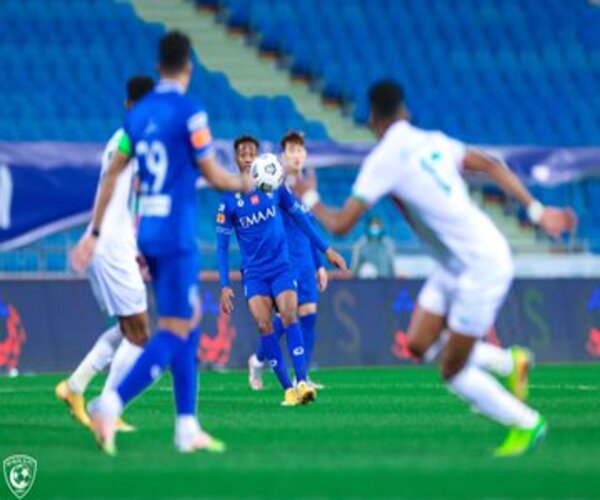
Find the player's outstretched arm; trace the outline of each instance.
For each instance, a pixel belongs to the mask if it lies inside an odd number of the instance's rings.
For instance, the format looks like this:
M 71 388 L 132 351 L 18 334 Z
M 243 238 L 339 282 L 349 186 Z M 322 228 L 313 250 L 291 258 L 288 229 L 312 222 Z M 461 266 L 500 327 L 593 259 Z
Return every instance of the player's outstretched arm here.
M 328 206 L 323 203 L 317 190 L 316 180 L 314 177 L 300 180 L 295 184 L 295 190 L 300 197 L 304 205 L 311 210 L 315 216 L 323 225 L 326 228 L 334 234 L 341 235 L 348 233 L 368 208 L 368 205 L 364 203 L 356 197 L 348 197 L 342 209 L 335 209 Z
M 91 231 L 85 233 L 73 249 L 71 253 L 71 261 L 73 268 L 77 271 L 83 271 L 89 263 L 92 257 L 95 247 L 97 238 L 100 234 L 102 221 L 107 207 L 113 195 L 117 180 L 120 174 L 126 167 L 129 161 L 129 156 L 118 149 L 113 156 L 109 167 L 100 185 L 95 201 L 92 218 Z
M 197 160 L 197 163 L 207 181 L 215 188 L 223 191 L 242 192 L 246 192 L 250 190 L 252 186 L 252 181 L 249 174 L 245 173 L 240 176 L 233 175 L 218 163 L 215 157 L 211 155 Z
M 571 208 L 562 209 L 554 207 L 546 207 L 533 197 L 527 188 L 513 172 L 503 163 L 477 150 L 469 150 L 463 158 L 463 167 L 465 171 L 486 173 L 505 193 L 517 199 L 527 210 L 527 214 L 532 223 L 539 225 L 549 236 L 558 237 L 564 232 L 572 230 L 577 225 L 577 217 Z
M 233 226 L 230 214 L 227 208 L 227 204 L 224 198 L 218 210 L 216 220 L 217 246 L 217 252 L 219 271 L 220 283 L 222 288 L 220 299 L 220 306 L 222 311 L 227 314 L 231 314 L 233 310 L 233 301 L 234 293 L 230 285 L 229 274 L 229 249 L 230 237 L 233 230 Z

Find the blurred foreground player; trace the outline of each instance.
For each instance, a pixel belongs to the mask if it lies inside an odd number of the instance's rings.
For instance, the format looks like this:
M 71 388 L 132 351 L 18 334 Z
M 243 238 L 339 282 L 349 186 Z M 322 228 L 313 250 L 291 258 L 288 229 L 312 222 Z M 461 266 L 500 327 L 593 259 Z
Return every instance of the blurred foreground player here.
M 227 314 L 231 314 L 233 307 L 233 291 L 229 282 L 229 262 L 228 258 L 230 235 L 236 234 L 242 258 L 242 277 L 245 295 L 250 312 L 261 333 L 261 343 L 266 356 L 284 391 L 283 406 L 291 406 L 308 403 L 316 398 L 316 390 L 307 384 L 307 368 L 303 335 L 297 315 L 298 304 L 296 275 L 290 263 L 288 247 L 281 212 L 286 212 L 321 252 L 325 253 L 329 261 L 342 269 L 346 268 L 344 259 L 319 236 L 295 196 L 282 184 L 272 192 L 266 193 L 257 188 L 247 193 L 224 193 L 216 218 L 216 228 L 218 244 L 219 269 L 222 289 L 221 294 L 221 308 Z M 241 173 L 248 172 L 256 158 L 259 142 L 251 136 L 242 136 L 235 141 L 235 159 Z M 297 387 L 293 387 L 273 324 L 273 310 L 275 306 L 280 315 L 297 380 Z
M 132 157 L 137 157 L 141 186 L 138 246 L 145 258 L 152 276 L 158 311 L 158 330 L 147 343 L 142 354 L 117 389 L 103 394 L 88 406 L 98 445 L 109 454 L 115 454 L 115 422 L 129 402 L 155 381 L 168 366 L 172 372 L 176 407 L 175 447 L 182 452 L 204 450 L 220 452 L 226 447 L 201 429 L 196 415 L 197 397 L 197 365 L 196 352 L 199 330 L 196 326 L 200 315 L 197 284 L 198 266 L 195 233 L 197 210 L 195 186 L 200 169 L 208 182 L 219 189 L 245 191 L 252 185 L 250 179 L 233 176 L 221 167 L 215 159 L 207 115 L 204 108 L 185 95 L 192 72 L 189 37 L 177 32 L 170 32 L 161 39 L 159 47 L 159 71 L 161 79 L 154 91 L 128 113 L 124 122 L 124 133 L 103 182 L 94 210 L 92 231 L 85 235 L 73 252 L 73 264 L 82 269 L 87 265 L 96 247 L 98 234 L 102 233 L 106 207 L 114 193 L 115 181 Z
M 301 327 L 304 343 L 306 361 L 309 372 L 316 337 L 317 307 L 320 292 L 326 291 L 328 281 L 328 276 L 319 250 L 299 227 L 287 212 L 281 211 L 288 245 L 290 261 L 292 268 L 296 274 L 298 301 L 298 317 Z M 286 173 L 286 184 L 293 193 L 296 180 L 303 177 L 307 154 L 303 133 L 296 131 L 290 131 L 282 137 L 281 142 L 283 163 Z M 250 387 L 254 390 L 259 390 L 263 388 L 262 372 L 266 354 L 261 344 L 255 354 L 251 355 L 248 361 Z M 284 330 L 281 318 L 278 314 L 274 320 L 274 332 L 278 340 L 283 336 Z M 307 381 L 308 385 L 318 390 L 323 388 L 323 385 L 312 380 L 308 374 Z M 312 219 L 312 214 L 306 213 Z
M 379 138 L 379 143 L 364 161 L 350 197 L 341 210 L 334 210 L 321 203 L 314 184 L 305 182 L 300 188 L 305 203 L 328 229 L 338 234 L 346 233 L 367 209 L 388 193 L 419 236 L 429 247 L 438 265 L 423 288 L 409 333 L 409 347 L 416 356 L 423 356 L 438 340 L 443 330 L 448 326 L 449 334 L 440 356 L 440 372 L 450 389 L 465 400 L 478 412 L 510 428 L 507 438 L 495 451 L 496 456 L 519 455 L 533 448 L 544 436 L 547 428 L 546 419 L 519 399 L 526 397 L 528 356 L 522 349 L 505 350 L 480 341 L 492 325 L 510 286 L 513 275 L 513 262 L 507 242 L 491 221 L 471 201 L 461 175 L 462 171 L 485 172 L 508 194 L 513 196 L 525 206 L 531 220 L 555 238 L 574 227 L 576 219 L 572 211 L 545 207 L 530 194 L 520 181 L 504 164 L 441 133 L 421 130 L 408 123 L 402 88 L 394 81 L 383 81 L 370 88 L 370 126 Z M 492 375 L 504 379 L 504 386 Z
M 96 249 L 88 271 L 93 291 L 102 309 L 109 315 L 117 318 L 118 324 L 104 332 L 68 379 L 61 381 L 55 388 L 55 395 L 66 403 L 75 419 L 86 427 L 90 427 L 90 420 L 85 408 L 84 392 L 94 376 L 111 363 L 110 371 L 103 390 L 107 391 L 115 388 L 140 355 L 149 333 L 146 291 L 136 259 L 137 249 L 132 215 L 130 211 L 130 198 L 135 166 L 132 159 L 117 177 L 114 194 L 106 209 L 102 234 L 98 235 Z M 130 109 L 133 105 L 154 88 L 154 81 L 148 76 L 136 76 L 127 81 L 127 98 L 125 102 L 126 109 Z M 122 136 L 124 129 L 119 129 L 112 137 L 104 150 L 98 191 Z M 117 431 L 131 431 L 135 429 L 122 420 L 117 419 Z

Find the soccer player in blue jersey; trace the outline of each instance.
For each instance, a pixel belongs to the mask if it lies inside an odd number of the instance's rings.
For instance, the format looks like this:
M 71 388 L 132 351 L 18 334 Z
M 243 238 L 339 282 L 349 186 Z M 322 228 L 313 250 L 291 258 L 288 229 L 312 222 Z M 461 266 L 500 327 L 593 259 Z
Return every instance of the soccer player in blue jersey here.
M 319 298 L 319 291 L 324 291 L 328 283 L 328 277 L 320 253 L 310 239 L 297 225 L 292 217 L 287 212 L 281 211 L 287 239 L 290 259 L 292 267 L 296 274 L 296 279 L 298 286 L 298 314 L 303 336 L 307 364 L 309 369 L 315 342 L 315 329 L 317 318 L 317 305 Z M 287 176 L 286 181 L 287 186 L 293 191 L 296 180 L 302 177 L 307 154 L 303 133 L 296 131 L 290 131 L 282 137 L 280 142 L 282 149 L 282 157 Z M 263 388 L 262 372 L 266 355 L 261 344 L 255 354 L 251 355 L 248 361 L 250 387 L 254 390 L 259 390 Z M 274 322 L 274 332 L 279 340 L 284 332 L 280 316 L 276 316 Z M 307 383 L 317 389 L 324 387 L 313 381 L 308 376 Z M 308 211 L 307 215 L 312 216 Z
M 128 374 L 115 390 L 103 393 L 101 397 L 91 402 L 89 409 L 96 438 L 104 452 L 115 454 L 115 421 L 129 402 L 157 379 L 166 368 L 172 372 L 177 414 L 175 436 L 175 447 L 183 453 L 197 450 L 224 451 L 224 445 L 201 429 L 196 414 L 197 392 L 197 369 L 196 350 L 199 332 L 194 326 L 199 318 L 199 306 L 197 286 L 198 262 L 194 238 L 197 212 L 195 186 L 200 170 L 208 182 L 219 189 L 245 192 L 252 186 L 249 177 L 231 175 L 217 163 L 213 153 L 211 134 L 205 109 L 185 94 L 191 75 L 190 42 L 187 36 L 177 32 L 170 32 L 161 39 L 159 47 L 160 83 L 125 116 L 123 135 L 104 180 L 94 208 L 91 230 L 84 236 L 73 252 L 73 265 L 80 269 L 85 267 L 94 251 L 96 240 L 102 231 L 103 215 L 114 190 L 115 178 L 134 155 L 138 161 L 141 186 L 138 245 L 148 264 L 152 277 L 158 312 L 158 329 L 145 346 L 144 351 Z
M 229 265 L 228 254 L 230 235 L 235 231 L 242 257 L 242 276 L 245 294 L 250 311 L 261 333 L 261 344 L 268 360 L 284 390 L 283 405 L 290 406 L 308 403 L 316 398 L 316 390 L 307 384 L 307 367 L 303 336 L 298 317 L 297 276 L 291 265 L 286 234 L 281 213 L 285 212 L 328 259 L 331 263 L 345 270 L 346 264 L 342 256 L 336 252 L 318 235 L 299 202 L 285 184 L 270 194 L 255 189 L 247 193 L 225 193 L 218 210 L 216 222 L 217 226 L 219 266 L 222 287 L 221 298 L 221 307 L 228 315 L 233 309 L 233 291 L 229 282 Z M 249 170 L 257 155 L 259 142 L 251 136 L 241 136 L 234 143 L 236 163 L 243 174 Z M 278 310 L 285 332 L 298 384 L 293 388 L 277 337 L 273 332 L 273 307 Z

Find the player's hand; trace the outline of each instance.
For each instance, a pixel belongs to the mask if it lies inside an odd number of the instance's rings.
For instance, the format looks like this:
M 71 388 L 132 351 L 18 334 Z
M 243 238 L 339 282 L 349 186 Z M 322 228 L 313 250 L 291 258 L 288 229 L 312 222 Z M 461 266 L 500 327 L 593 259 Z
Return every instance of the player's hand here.
M 305 175 L 297 179 L 293 187 L 293 190 L 297 197 L 301 199 L 306 192 L 314 190 L 315 192 L 318 188 L 318 185 L 316 175 L 313 169 L 307 171 Z
M 144 281 L 151 281 L 151 275 L 150 273 L 148 264 L 144 256 L 140 253 L 139 252 L 136 256 L 136 261 L 140 270 L 140 272 Z
M 555 238 L 559 238 L 562 233 L 573 230 L 577 224 L 577 217 L 574 211 L 569 208 L 565 209 L 561 209 L 553 207 L 545 207 L 540 220 L 539 225 L 547 234 Z
M 234 293 L 231 287 L 223 287 L 221 291 L 220 301 L 220 305 L 222 312 L 228 315 L 232 314 L 233 308 L 233 303 Z
M 97 242 L 97 238 L 88 232 L 86 232 L 80 239 L 73 249 L 70 254 L 71 265 L 75 271 L 80 272 L 84 271 L 91 261 Z
M 320 292 L 324 292 L 326 289 L 328 285 L 328 275 L 326 269 L 323 267 L 319 267 L 317 271 L 317 278 L 318 288 Z
M 326 251 L 325 255 L 329 262 L 344 272 L 348 272 L 347 264 L 343 256 L 330 247 Z

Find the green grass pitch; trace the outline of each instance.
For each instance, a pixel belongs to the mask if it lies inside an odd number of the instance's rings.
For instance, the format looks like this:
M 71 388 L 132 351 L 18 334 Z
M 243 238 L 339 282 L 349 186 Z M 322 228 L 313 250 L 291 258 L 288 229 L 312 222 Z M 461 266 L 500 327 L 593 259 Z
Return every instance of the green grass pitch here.
M 18 452 L 33 456 L 38 462 L 37 478 L 28 498 L 192 498 L 196 497 L 313 498 L 383 497 L 394 498 L 470 498 L 475 497 L 600 498 L 600 365 L 540 365 L 532 375 L 532 404 L 549 417 L 549 437 L 534 454 L 516 459 L 494 459 L 489 452 L 505 436 L 503 428 L 467 411 L 466 405 L 447 392 L 432 367 L 413 367 L 319 370 L 314 376 L 328 385 L 313 406 L 288 408 L 279 407 L 280 395 L 273 377 L 267 376 L 267 390 L 255 394 L 247 388 L 245 372 L 202 373 L 199 411 L 205 428 L 228 443 L 228 451 L 222 455 L 198 454 L 181 456 L 173 450 L 173 405 L 169 377 L 165 377 L 126 411 L 127 418 L 139 427 L 139 432 L 118 437 L 119 455 L 113 459 L 99 453 L 89 432 L 73 423 L 64 406 L 54 399 L 53 387 L 60 378 L 59 374 L 0 379 L 0 460 Z M 12 497 L 2 480 L 0 498 Z M 98 392 L 102 380 L 96 380 L 90 393 Z

